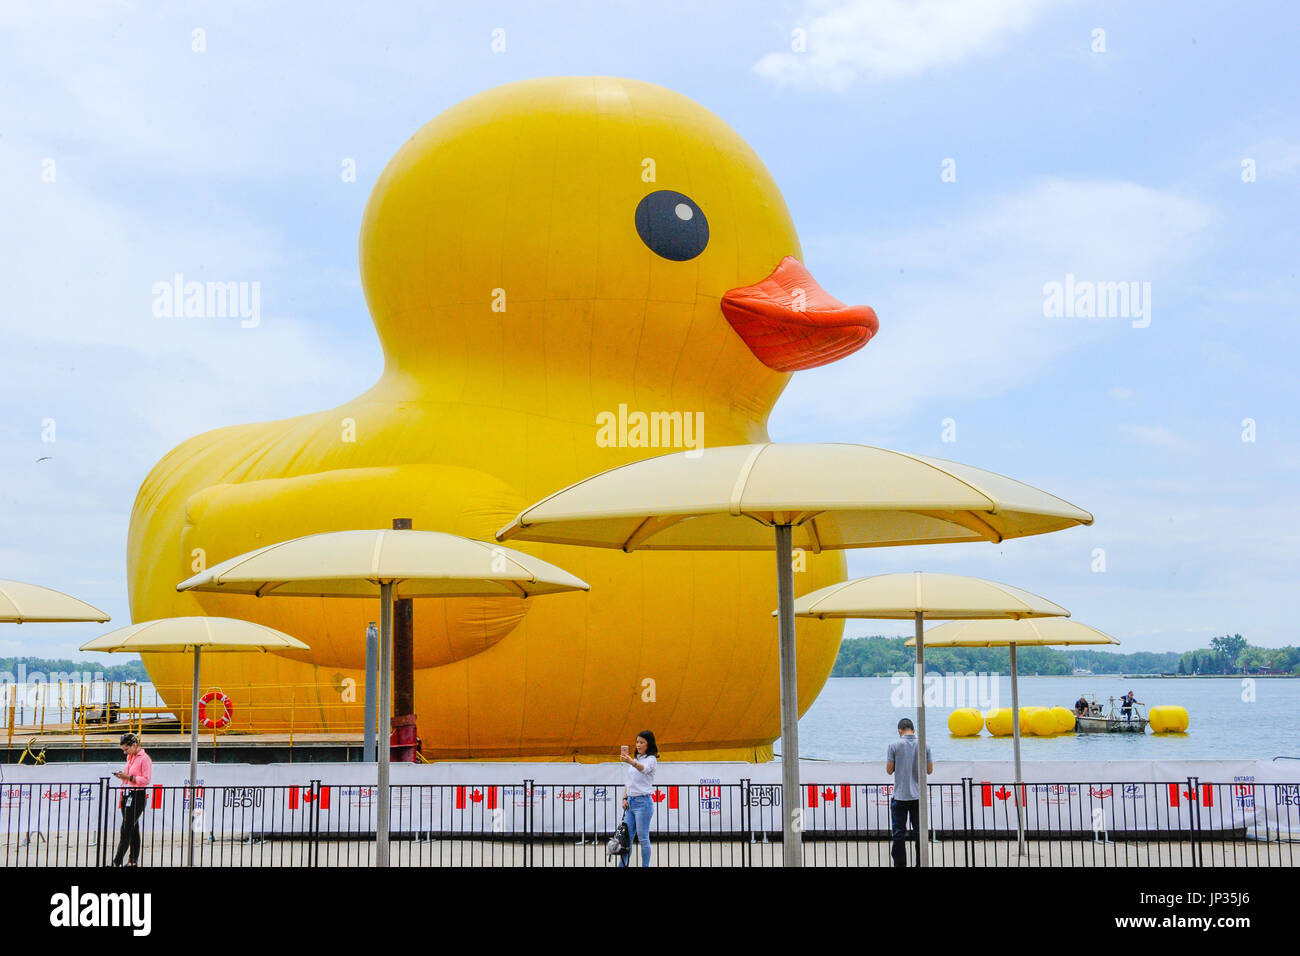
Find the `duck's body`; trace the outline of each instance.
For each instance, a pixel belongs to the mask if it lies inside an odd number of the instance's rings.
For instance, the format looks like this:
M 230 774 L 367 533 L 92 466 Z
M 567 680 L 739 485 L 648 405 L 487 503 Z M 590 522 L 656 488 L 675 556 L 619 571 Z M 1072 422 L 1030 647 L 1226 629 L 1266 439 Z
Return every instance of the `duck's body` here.
M 360 729 L 362 676 L 365 625 L 379 615 L 376 602 L 175 593 L 175 584 L 199 568 L 269 543 L 319 531 L 390 526 L 393 517 L 413 518 L 414 527 L 488 539 L 523 507 L 589 474 L 700 442 L 707 446 L 765 442 L 767 415 L 805 348 L 822 361 L 866 338 L 850 316 L 814 317 L 787 342 L 771 317 L 741 295 L 765 278 L 788 280 L 800 251 L 783 202 L 759 160 L 725 124 L 693 102 L 655 86 L 607 78 L 561 78 L 510 84 L 457 105 L 421 130 L 394 158 L 374 189 L 363 226 L 361 256 L 367 298 L 386 351 L 385 375 L 369 392 L 333 410 L 277 422 L 227 428 L 190 439 L 162 460 L 143 485 L 133 513 L 128 561 L 134 620 L 195 613 L 244 617 L 299 636 L 313 649 L 300 655 L 216 655 L 204 662 L 205 682 L 248 697 L 259 719 L 293 717 L 297 729 Z M 603 755 L 645 726 L 654 728 L 665 751 L 713 757 L 763 758 L 780 730 L 772 556 L 737 553 L 633 553 L 558 546 L 522 546 L 590 582 L 591 592 L 538 599 L 415 602 L 415 701 L 426 756 L 474 758 Z M 822 687 L 839 645 L 839 622 L 799 622 L 800 711 Z M 188 664 L 159 654 L 145 661 L 171 707 L 187 700 Z M 813 590 L 843 578 L 842 556 L 804 555 L 795 591 Z M 834 312 L 809 276 L 809 308 Z M 667 223 L 646 207 L 672 189 Z

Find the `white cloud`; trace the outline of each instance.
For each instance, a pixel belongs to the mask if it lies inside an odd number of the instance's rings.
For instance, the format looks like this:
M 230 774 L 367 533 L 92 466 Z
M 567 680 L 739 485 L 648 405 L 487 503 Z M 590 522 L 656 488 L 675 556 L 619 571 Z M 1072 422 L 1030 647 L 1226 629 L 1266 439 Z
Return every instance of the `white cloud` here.
M 1203 250 L 1212 210 L 1196 200 L 1126 182 L 1047 179 L 960 216 L 900 235 L 811 236 L 804 245 L 813 274 L 834 273 L 852 278 L 834 285 L 841 300 L 870 303 L 881 317 L 881 331 L 868 347 L 849 358 L 794 379 L 778 407 L 780 416 L 816 420 L 831 427 L 892 420 L 926 401 L 987 397 L 1039 379 L 1048 365 L 1070 351 L 1106 335 L 1143 335 L 1128 319 L 1047 319 L 1043 313 L 1043 284 L 1072 275 L 1094 281 L 1151 281 L 1156 303 L 1152 323 L 1162 322 L 1161 301 L 1170 302 L 1180 268 Z
M 1125 642 L 1120 651 L 1183 649 L 1207 644 L 1213 634 L 1238 631 L 1260 646 L 1295 644 L 1293 622 L 1300 611 L 1300 593 L 1292 586 L 1300 567 L 1289 523 L 1277 519 L 1287 500 L 1285 487 L 1275 492 L 1255 478 L 1208 482 L 1201 477 L 1149 479 L 1090 475 L 1082 471 L 1067 480 L 1045 473 L 1016 474 L 1032 484 L 1059 492 L 1096 514 L 1095 526 L 999 543 L 875 549 L 847 553 L 849 576 L 924 569 L 974 575 L 1017 585 L 1068 607 L 1074 619 L 1095 626 Z M 856 633 L 911 633 L 883 622 L 864 622 Z M 1105 572 L 1094 571 L 1094 548 L 1105 550 Z
M 1145 443 L 1172 450 L 1187 450 L 1191 448 L 1190 443 L 1164 426 L 1157 426 L 1124 424 L 1119 427 L 1121 431 L 1136 438 Z
M 154 463 L 175 444 L 209 428 L 324 409 L 357 394 L 374 381 L 382 366 L 379 347 L 354 278 L 299 267 L 290 241 L 234 215 L 199 223 L 163 209 L 128 207 L 102 197 L 72 174 L 42 185 L 37 153 L 0 145 L 0 166 L 12 171 L 6 191 L 7 228 L 0 231 L 0 281 L 7 292 L 0 306 L 0 409 L 0 474 L 0 575 L 54 586 L 89 601 L 125 624 L 129 619 L 121 565 L 130 511 L 140 483 Z M 152 286 L 178 272 L 190 278 L 261 282 L 263 315 L 257 328 L 241 328 L 239 318 L 166 319 L 154 316 Z M 77 627 L 32 625 L 6 637 L 34 655 L 66 656 L 96 632 Z M 301 311 L 292 301 L 303 296 L 355 304 L 355 322 L 344 325 Z M 45 433 L 52 420 L 54 442 Z
M 1275 179 L 1288 179 L 1300 169 L 1300 143 L 1281 139 L 1271 139 L 1254 144 L 1245 150 L 1242 156 L 1254 159 L 1257 165 L 1257 173 L 1259 180 L 1266 182 Z
M 85 388 L 95 396 L 84 411 L 111 434 L 111 421 L 150 425 L 148 431 L 170 436 L 236 420 L 246 414 L 314 410 L 310 392 L 326 383 L 366 380 L 378 374 L 378 346 L 364 312 L 343 336 L 312 316 L 297 316 L 288 302 L 297 292 L 285 278 L 288 241 L 235 215 L 196 224 L 163 211 L 121 207 L 98 196 L 73 176 L 61 175 L 54 183 L 41 184 L 36 153 L 0 146 L 0 165 L 30 177 L 31 186 L 7 191 L 14 227 L 0 232 L 0 277 L 7 291 L 0 313 L 0 331 L 8 344 L 0 355 L 0 388 L 13 408 L 23 407 L 25 396 L 45 396 L 46 410 L 34 409 L 41 419 L 71 405 L 66 389 Z M 188 279 L 258 283 L 261 302 L 260 324 L 244 329 L 239 318 L 159 318 L 153 314 L 154 283 L 171 281 L 178 272 Z M 354 283 L 331 273 L 318 278 L 320 284 L 348 287 L 360 310 L 362 298 Z M 373 342 L 371 362 L 358 362 L 352 337 Z M 30 423 L 35 436 L 39 420 Z
M 997 52 L 1010 35 L 1024 31 L 1049 4 L 1051 0 L 809 0 L 798 23 L 807 31 L 806 52 L 768 53 L 753 66 L 757 73 L 781 84 L 843 89 L 862 76 L 880 78 L 912 76 L 929 69 L 956 65 L 972 57 Z
M 89 147 L 94 160 L 134 171 L 149 170 L 163 180 L 203 177 L 217 181 L 241 178 L 254 182 L 275 175 L 335 177 L 342 157 L 359 158 L 363 178 L 401 142 L 377 143 L 370 130 L 377 117 L 395 112 L 419 122 L 432 116 L 416 105 L 445 98 L 450 44 L 469 42 L 458 11 L 426 3 L 337 6 L 320 15 L 307 16 L 290 6 L 236 0 L 220 4 L 180 5 L 154 10 L 123 2 L 0 4 L 0 62 L 4 62 L 5 138 L 62 159 Z M 487 26 L 472 36 L 487 50 Z M 194 30 L 202 30 L 202 52 L 196 52 Z

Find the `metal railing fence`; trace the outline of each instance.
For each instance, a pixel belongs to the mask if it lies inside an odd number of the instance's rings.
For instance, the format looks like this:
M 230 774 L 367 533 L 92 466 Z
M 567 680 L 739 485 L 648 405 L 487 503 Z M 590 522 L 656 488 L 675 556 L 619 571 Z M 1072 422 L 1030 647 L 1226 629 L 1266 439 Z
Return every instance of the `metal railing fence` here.
M 1179 782 L 1022 784 L 1019 797 L 1025 813 L 1023 845 L 1017 838 L 1016 790 L 1006 782 L 973 780 L 929 785 L 931 858 L 935 866 L 1294 866 L 1300 837 L 1300 783 L 1207 783 L 1193 777 Z M 375 858 L 375 786 L 333 785 L 312 779 L 299 786 L 149 786 L 141 795 L 139 866 L 185 866 L 189 832 L 193 830 L 194 866 L 372 866 Z M 393 786 L 390 795 L 391 859 L 394 866 L 614 866 L 605 845 L 623 818 L 623 787 L 588 784 L 552 785 L 529 779 L 512 784 L 426 784 Z M 780 866 L 782 786 L 745 780 L 739 782 L 659 786 L 652 795 L 651 863 L 657 866 Z M 0 866 L 107 866 L 120 848 L 126 791 L 107 776 L 91 783 L 0 783 Z M 842 783 L 801 785 L 800 804 L 805 866 L 891 866 L 892 786 Z M 909 866 L 916 864 L 916 833 L 908 833 L 900 843 Z

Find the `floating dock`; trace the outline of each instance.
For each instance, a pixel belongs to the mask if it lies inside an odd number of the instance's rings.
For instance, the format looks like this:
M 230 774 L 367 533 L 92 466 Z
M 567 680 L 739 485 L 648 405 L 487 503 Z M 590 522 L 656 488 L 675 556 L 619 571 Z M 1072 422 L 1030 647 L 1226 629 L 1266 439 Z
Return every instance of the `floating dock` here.
M 214 742 L 211 734 L 199 737 L 199 761 L 207 763 L 254 764 L 291 763 L 341 763 L 362 762 L 363 752 L 363 734 L 298 733 L 293 735 L 270 733 L 220 734 Z M 48 727 L 42 732 L 15 726 L 12 739 L 0 733 L 0 764 L 109 762 L 120 763 L 123 759 L 119 741 L 121 734 L 131 729 L 124 724 L 119 728 L 83 734 L 70 728 Z M 188 764 L 190 757 L 190 736 L 172 730 L 152 728 L 145 723 L 143 733 L 146 750 L 155 762 Z

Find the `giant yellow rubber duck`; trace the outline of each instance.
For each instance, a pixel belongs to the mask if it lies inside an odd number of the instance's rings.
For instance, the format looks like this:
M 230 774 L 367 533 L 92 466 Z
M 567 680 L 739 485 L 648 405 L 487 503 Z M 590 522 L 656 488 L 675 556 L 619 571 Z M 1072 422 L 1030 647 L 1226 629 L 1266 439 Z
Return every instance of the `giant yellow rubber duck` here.
M 365 624 L 378 616 L 377 602 L 176 593 L 175 584 L 206 566 L 272 542 L 321 531 L 390 527 L 394 517 L 410 517 L 415 526 L 488 540 L 523 507 L 585 476 L 674 449 L 765 441 L 768 414 L 793 371 L 827 363 L 860 348 L 877 330 L 874 312 L 833 300 L 803 267 L 796 232 L 779 190 L 757 155 L 718 117 L 686 97 L 644 82 L 604 77 L 561 77 L 515 82 L 469 98 L 422 127 L 393 157 L 372 191 L 361 228 L 360 261 L 365 294 L 385 355 L 384 375 L 368 392 L 336 409 L 280 421 L 223 428 L 187 440 L 157 464 L 137 494 L 127 556 L 133 619 L 200 614 L 244 617 L 301 637 L 311 652 L 204 657 L 204 686 L 219 685 L 244 712 L 303 731 L 361 728 Z M 780 730 L 773 557 L 761 554 L 620 552 L 524 544 L 531 551 L 589 581 L 592 591 L 538 599 L 415 601 L 415 701 L 426 757 L 605 759 L 642 728 L 653 728 L 666 755 L 702 759 L 766 759 Z M 822 688 L 838 650 L 841 622 L 799 621 L 800 713 Z M 146 667 L 172 707 L 188 706 L 189 665 L 180 655 L 145 655 Z M 796 591 L 802 594 L 844 578 L 843 557 L 796 554 Z

